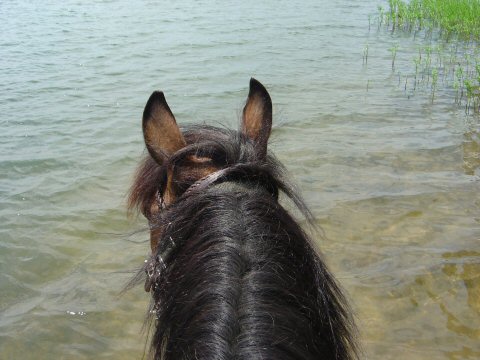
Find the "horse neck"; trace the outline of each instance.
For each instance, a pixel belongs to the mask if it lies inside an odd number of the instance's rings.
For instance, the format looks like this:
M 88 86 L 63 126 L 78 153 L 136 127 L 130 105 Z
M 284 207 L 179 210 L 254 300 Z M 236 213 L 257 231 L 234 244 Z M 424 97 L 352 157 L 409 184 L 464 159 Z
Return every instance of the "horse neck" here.
M 266 191 L 243 184 L 223 184 L 180 202 L 168 210 L 172 225 L 163 234 L 162 243 L 168 239 L 177 245 L 162 260 L 165 264 L 165 268 L 153 295 L 157 319 L 152 345 L 156 359 L 328 359 L 349 358 L 347 343 L 342 339 L 347 335 L 346 314 L 341 296 L 333 280 L 318 257 L 301 229 L 291 216 Z

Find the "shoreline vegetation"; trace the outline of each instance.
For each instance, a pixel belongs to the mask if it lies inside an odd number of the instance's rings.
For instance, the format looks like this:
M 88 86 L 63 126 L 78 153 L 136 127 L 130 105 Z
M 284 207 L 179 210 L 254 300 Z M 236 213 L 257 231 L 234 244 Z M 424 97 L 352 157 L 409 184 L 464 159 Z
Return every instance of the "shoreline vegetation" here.
M 418 53 L 412 60 L 415 75 L 405 76 L 404 86 L 406 92 L 409 84 L 413 91 L 420 87 L 430 91 L 432 103 L 438 90 L 439 82 L 448 88 L 453 88 L 456 104 L 465 105 L 466 114 L 480 115 L 480 0 L 413 0 L 409 1 L 397 0 L 389 0 L 389 9 L 378 6 L 378 27 L 386 27 L 393 33 L 400 31 L 412 34 L 414 38 L 422 36 L 426 39 L 425 44 L 418 49 Z M 392 71 L 395 71 L 395 60 L 401 49 L 396 43 L 390 50 L 392 57 Z

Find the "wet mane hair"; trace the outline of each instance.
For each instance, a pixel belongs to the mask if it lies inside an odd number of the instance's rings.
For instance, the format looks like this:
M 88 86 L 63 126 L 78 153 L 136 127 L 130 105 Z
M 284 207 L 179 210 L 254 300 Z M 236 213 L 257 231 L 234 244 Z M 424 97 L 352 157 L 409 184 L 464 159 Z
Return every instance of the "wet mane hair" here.
M 358 358 L 354 325 L 344 296 L 319 256 L 313 243 L 289 213 L 278 202 L 279 193 L 288 196 L 307 218 L 312 219 L 308 209 L 286 179 L 284 169 L 274 157 L 266 152 L 266 140 L 248 124 L 248 106 L 254 106 L 257 114 L 259 104 L 252 104 L 259 99 L 265 103 L 265 89 L 253 78 L 240 132 L 207 126 L 191 126 L 170 134 L 168 141 L 157 133 L 147 133 L 161 129 L 165 135 L 166 124 L 151 126 L 148 121 L 162 123 L 171 113 L 162 95 L 157 97 L 155 111 L 150 99 L 144 114 L 144 134 L 149 153 L 139 168 L 130 193 L 130 207 L 137 207 L 149 220 L 151 231 L 152 257 L 145 267 L 147 274 L 145 289 L 153 294 L 150 312 L 156 316 L 150 356 L 155 359 L 351 359 Z M 152 140 L 166 144 L 177 141 L 180 148 L 174 149 L 154 144 Z

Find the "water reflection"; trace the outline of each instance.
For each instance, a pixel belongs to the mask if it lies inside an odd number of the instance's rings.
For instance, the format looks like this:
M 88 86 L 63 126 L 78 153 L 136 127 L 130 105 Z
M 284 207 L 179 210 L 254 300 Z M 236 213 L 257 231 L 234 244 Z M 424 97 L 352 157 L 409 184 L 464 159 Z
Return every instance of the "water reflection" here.
M 480 167 L 480 134 L 478 130 L 474 130 L 464 134 L 463 148 L 463 152 L 464 170 L 467 175 L 474 175 L 476 170 Z

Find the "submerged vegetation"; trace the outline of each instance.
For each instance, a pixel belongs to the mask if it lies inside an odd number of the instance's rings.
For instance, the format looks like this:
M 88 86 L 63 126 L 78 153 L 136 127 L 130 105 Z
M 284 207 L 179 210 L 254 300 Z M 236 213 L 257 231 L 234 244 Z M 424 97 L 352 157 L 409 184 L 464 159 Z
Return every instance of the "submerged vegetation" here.
M 431 90 L 431 99 L 433 103 L 440 82 L 448 89 L 453 89 L 457 103 L 465 106 L 466 112 L 480 114 L 480 0 L 413 0 L 409 1 L 397 0 L 389 0 L 389 7 L 387 11 L 379 6 L 378 27 L 385 26 L 393 32 L 401 31 L 411 33 L 414 37 L 423 36 L 426 40 L 412 60 L 415 70 L 412 81 L 405 77 L 405 91 L 408 83 L 413 83 L 412 90 L 416 91 L 419 86 Z M 400 49 L 397 44 L 390 49 L 392 57 L 392 71 L 395 70 L 395 60 Z M 371 18 L 369 16 L 369 28 Z

